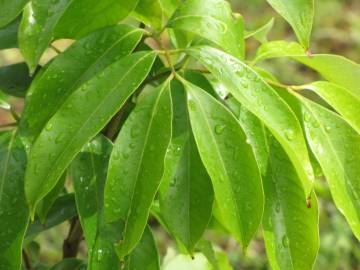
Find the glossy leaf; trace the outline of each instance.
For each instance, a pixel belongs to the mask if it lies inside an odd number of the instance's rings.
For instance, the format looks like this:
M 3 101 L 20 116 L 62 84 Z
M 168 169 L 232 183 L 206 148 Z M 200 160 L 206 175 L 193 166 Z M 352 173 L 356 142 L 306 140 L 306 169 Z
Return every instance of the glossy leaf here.
M 341 114 L 348 123 L 360 134 L 360 96 L 355 95 L 347 89 L 341 87 L 331 83 L 323 81 L 318 81 L 305 86 L 306 88 L 315 92 L 319 95 Z
M 103 214 L 104 200 L 103 196 L 108 162 L 112 148 L 112 143 L 107 139 L 101 136 L 99 136 L 87 144 L 71 164 L 71 174 L 74 185 L 77 207 L 80 219 L 89 251 L 88 255 L 89 267 L 91 269 L 97 269 L 95 265 L 93 265 L 94 257 L 97 259 L 98 254 L 96 249 L 94 249 L 95 242 L 103 225 Z
M 4 132 L 0 134 L 0 221 L 0 269 L 8 270 L 19 269 L 21 264 L 21 252 L 23 239 L 28 221 L 28 210 L 24 194 L 23 182 L 26 163 L 26 154 L 23 146 L 15 131 L 11 132 Z
M 17 43 L 17 33 L 19 25 L 20 19 L 16 19 L 9 24 L 0 28 L 0 50 L 5 49 L 11 48 L 15 48 L 18 46 Z
M 32 0 L 25 8 L 19 31 L 19 44 L 21 51 L 29 66 L 31 72 L 33 72 L 40 58 L 55 36 L 65 38 L 63 37 L 73 38 L 87 33 L 98 28 L 111 24 L 114 24 L 129 14 L 136 5 L 136 2 L 132 1 L 104 0 L 105 1 L 90 0 L 77 0 L 79 1 L 65 0 L 50 1 L 44 0 Z
M 135 9 L 133 13 L 133 16 L 146 24 L 151 26 L 156 29 L 161 29 L 163 22 L 163 12 L 160 0 L 138 0 L 138 4 Z
M 0 3 L 0 28 L 5 26 L 14 20 L 21 12 L 23 8 L 28 1 L 29 0 L 2 0 Z
M 100 131 L 115 114 L 129 97 L 138 87 L 147 75 L 154 61 L 155 57 L 154 52 L 139 52 L 122 59 L 111 65 L 98 75 L 71 94 L 65 102 L 50 120 L 42 131 L 32 147 L 26 173 L 25 182 L 25 189 L 27 200 L 31 210 L 33 210 L 41 199 L 53 188 L 64 171 L 71 161 L 84 145 Z
M 172 28 L 191 32 L 211 41 L 221 47 L 227 52 L 241 59 L 244 57 L 244 30 L 243 19 L 238 13 L 234 19 L 229 2 L 222 0 L 189 0 L 181 5 L 174 14 L 168 23 L 168 26 Z
M 235 117 L 227 109 L 208 94 L 201 89 L 187 82 L 184 82 L 187 93 L 188 105 L 191 125 L 201 158 L 212 180 L 215 195 L 221 214 L 228 229 L 241 244 L 246 248 L 257 230 L 260 223 L 263 211 L 263 192 L 260 174 L 252 149 L 246 142 L 246 137 Z
M 135 270 L 139 269 L 148 270 L 160 270 L 160 264 L 159 257 L 155 241 L 151 231 L 149 227 L 147 227 L 144 232 L 140 241 L 130 255 L 126 257 L 124 270 Z
M 165 155 L 171 136 L 171 102 L 169 81 L 167 81 L 160 86 L 154 89 L 150 89 L 141 96 L 137 105 L 123 126 L 117 139 L 110 160 L 108 175 L 105 191 L 105 219 L 108 223 L 119 219 L 125 222 L 125 227 L 122 233 L 122 240 L 118 243 L 117 252 L 120 258 L 122 258 L 131 252 L 140 239 L 146 225 L 151 205 L 159 186 L 164 169 L 164 161 Z
M 23 139 L 29 146 L 39 134 L 47 122 L 61 106 L 70 95 L 81 85 L 102 71 L 108 66 L 131 52 L 140 40 L 142 35 L 140 31 L 130 26 L 124 25 L 118 25 L 99 30 L 81 39 L 60 55 L 48 66 L 44 72 L 37 77 L 30 87 L 21 121 L 21 126 L 20 131 Z M 41 104 L 47 104 L 47 106 L 41 106 Z
M 296 43 L 291 43 L 283 41 L 273 41 L 262 45 L 258 50 L 255 61 L 258 62 L 266 59 L 282 57 L 289 57 L 306 65 L 320 73 L 324 78 L 347 89 L 360 98 L 360 65 L 344 57 L 338 55 L 324 54 L 314 54 L 310 57 L 306 55 L 300 45 Z
M 203 164 L 199 155 L 195 141 L 191 129 L 186 104 L 186 99 L 184 91 L 178 83 L 173 85 L 172 94 L 174 116 L 173 119 L 173 135 L 172 140 L 166 154 L 165 163 L 165 169 L 160 190 L 160 205 L 161 215 L 171 233 L 185 246 L 189 253 L 193 253 L 196 244 L 203 234 L 211 218 L 213 198 L 213 191 L 211 181 Z
M 360 159 L 360 153 L 358 150 L 360 146 L 360 135 L 353 130 L 343 119 L 334 113 L 304 98 L 300 98 L 303 105 L 303 114 L 304 124 L 308 142 L 315 156 L 319 162 L 329 184 L 330 190 L 336 205 L 340 211 L 345 217 L 357 238 L 360 239 L 360 182 L 359 178 L 360 174 L 360 169 L 359 165 Z
M 310 38 L 313 24 L 314 16 L 314 0 L 296 0 L 289 2 L 285 0 L 267 0 L 268 3 L 282 16 L 288 21 L 294 30 L 300 42 L 305 49 L 308 49 L 310 46 Z
M 224 84 L 229 92 L 247 109 L 260 119 L 270 131 L 277 138 L 284 148 L 292 161 L 303 184 L 306 194 L 310 195 L 313 185 L 314 177 L 305 142 L 300 124 L 294 113 L 286 102 L 251 68 L 241 61 L 231 56 L 213 48 L 207 47 L 197 47 L 199 48 L 188 49 L 189 54 L 199 60 L 202 64 L 206 66 L 217 79 Z
M 318 209 L 316 195 L 312 192 L 311 208 L 308 209 L 303 199 L 305 195 L 301 183 L 291 162 L 284 151 L 281 146 L 273 137 L 269 139 L 270 154 L 268 170 L 264 179 L 265 203 L 265 210 L 263 220 L 263 228 L 267 254 L 271 265 L 273 269 L 312 270 L 319 247 L 318 216 Z
M 11 65 L 0 67 L 0 90 L 8 95 L 12 96 L 21 97 L 25 96 L 26 91 L 31 82 L 31 78 L 29 76 L 29 71 L 25 63 L 18 63 Z
M 159 1 L 166 16 L 170 17 L 179 5 L 180 5 L 181 1 L 182 0 L 159 0 Z

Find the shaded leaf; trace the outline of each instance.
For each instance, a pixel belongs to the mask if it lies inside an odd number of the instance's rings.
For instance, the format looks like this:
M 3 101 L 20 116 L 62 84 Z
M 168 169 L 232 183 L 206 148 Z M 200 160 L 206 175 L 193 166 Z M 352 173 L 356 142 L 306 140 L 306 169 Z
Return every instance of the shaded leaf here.
M 160 86 L 154 89 L 144 92 L 135 108 L 123 126 L 117 139 L 110 160 L 108 175 L 105 191 L 105 219 L 108 223 L 119 219 L 125 222 L 125 227 L 122 233 L 122 239 L 116 247 L 119 257 L 122 258 L 131 252 L 140 239 L 146 225 L 151 205 L 163 175 L 165 154 L 171 137 L 171 101 L 169 80 Z
M 154 52 L 139 52 L 122 59 L 111 65 L 98 75 L 72 93 L 66 101 L 49 121 L 35 142 L 31 150 L 25 178 L 25 190 L 29 207 L 33 210 L 41 199 L 53 188 L 68 165 L 85 144 L 99 132 L 116 113 L 122 106 L 129 97 L 138 87 L 146 77 L 154 61 L 155 57 Z
M 133 13 L 133 16 L 141 21 L 146 24 L 151 26 L 156 29 L 161 29 L 163 21 L 163 12 L 160 0 L 138 0 L 138 4 L 135 9 Z
M 15 48 L 18 46 L 17 43 L 17 37 L 18 29 L 20 21 L 20 18 L 17 18 L 9 24 L 3 27 L 0 27 L 0 50 L 5 49 L 11 48 Z
M 11 65 L 0 67 L 0 90 L 8 95 L 13 96 L 20 97 L 24 97 L 27 89 L 30 84 L 32 79 L 29 75 L 29 71 L 25 63 L 18 63 Z
M 87 269 L 86 266 L 83 261 L 73 258 L 68 258 L 70 259 L 65 259 L 61 261 L 49 269 L 52 270 L 83 270 Z
M 208 94 L 201 89 L 187 82 L 184 82 L 187 93 L 188 105 L 191 125 L 201 158 L 211 178 L 213 184 L 215 195 L 221 214 L 228 229 L 241 244 L 246 248 L 257 230 L 261 220 L 263 209 L 263 194 L 260 174 L 252 149 L 246 142 L 246 137 L 235 117 L 227 109 Z
M 5 26 L 14 20 L 21 12 L 23 8 L 28 1 L 29 0 L 2 0 L 0 4 L 0 28 Z

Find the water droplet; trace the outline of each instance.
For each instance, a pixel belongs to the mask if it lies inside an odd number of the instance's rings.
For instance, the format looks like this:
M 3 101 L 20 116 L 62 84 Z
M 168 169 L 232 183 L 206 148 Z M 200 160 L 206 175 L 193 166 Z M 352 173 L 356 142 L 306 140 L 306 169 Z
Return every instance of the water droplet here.
M 288 140 L 293 140 L 295 135 L 293 130 L 291 129 L 289 129 L 285 131 L 285 135 Z
M 97 260 L 100 261 L 103 259 L 104 253 L 102 249 L 99 249 L 97 253 Z
M 47 124 L 45 129 L 47 130 L 45 131 L 50 131 L 51 130 L 53 126 L 52 123 L 49 123 Z
M 305 112 L 304 117 L 304 121 L 306 122 L 310 122 L 311 118 L 309 114 L 310 113 Z
M 283 247 L 288 247 L 289 245 L 289 240 L 287 236 L 285 234 L 282 239 L 282 243 Z
M 330 126 L 326 126 L 325 129 L 327 133 L 330 133 L 331 129 L 331 127 Z
M 250 145 L 251 143 L 251 141 L 248 137 L 246 140 L 246 143 Z
M 281 206 L 279 202 L 277 202 L 275 206 L 275 210 L 278 214 L 280 212 L 281 208 Z
M 225 128 L 225 125 L 219 124 L 215 126 L 215 133 L 219 135 L 222 134 Z
M 139 129 L 135 128 L 132 128 L 130 134 L 132 138 L 133 138 L 137 137 L 140 133 Z

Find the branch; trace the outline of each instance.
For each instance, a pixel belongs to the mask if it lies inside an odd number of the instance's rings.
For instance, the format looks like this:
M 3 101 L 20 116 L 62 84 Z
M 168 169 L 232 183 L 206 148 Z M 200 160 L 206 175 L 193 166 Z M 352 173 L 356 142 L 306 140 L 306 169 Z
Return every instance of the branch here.
M 76 217 L 72 219 L 70 228 L 68 236 L 64 241 L 63 246 L 63 258 L 69 258 L 76 257 L 78 252 L 78 250 L 80 243 L 83 239 L 83 231 L 80 223 L 78 217 Z

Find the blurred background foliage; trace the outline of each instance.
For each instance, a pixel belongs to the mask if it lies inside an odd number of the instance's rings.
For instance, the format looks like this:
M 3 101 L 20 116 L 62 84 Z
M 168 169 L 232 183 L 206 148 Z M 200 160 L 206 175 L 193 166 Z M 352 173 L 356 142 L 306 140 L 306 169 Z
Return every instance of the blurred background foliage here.
M 315 53 L 330 53 L 342 55 L 360 63 L 360 0 L 316 0 L 316 14 L 311 49 Z M 320 223 L 321 245 L 315 268 L 319 270 L 325 269 L 330 270 L 336 269 L 353 270 L 360 269 L 360 245 L 351 232 L 343 217 L 334 206 L 330 199 L 330 194 L 323 178 L 319 175 L 316 189 L 320 200 Z M 267 23 L 271 18 L 275 18 L 275 23 L 269 35 L 269 40 L 295 40 L 295 37 L 289 25 L 272 10 L 265 0 L 232 0 L 233 9 L 244 16 L 247 30 L 253 30 Z M 226 253 L 230 262 L 234 269 L 269 269 L 267 262 L 261 231 L 244 255 L 237 243 L 226 235 L 214 230 L 209 230 L 206 235 L 207 239 L 215 242 L 219 248 Z M 65 222 L 35 237 L 26 248 L 34 267 L 38 265 L 39 269 L 46 269 L 61 259 L 63 239 L 66 238 L 69 227 L 69 222 Z M 291 84 L 301 84 L 318 79 L 318 75 L 300 65 L 285 59 L 267 61 L 263 67 L 275 74 L 281 81 Z M 160 253 L 164 258 L 164 269 L 168 269 L 165 262 L 174 256 L 176 245 L 162 229 L 155 223 L 153 227 Z M 18 49 L 0 50 L 0 67 L 23 61 Z M 183 258 L 176 269 L 199 269 L 204 262 L 204 256 L 197 255 L 194 260 Z M 247 43 L 248 59 L 252 58 L 259 44 L 255 39 L 249 39 Z M 0 109 L 0 124 L 11 122 L 11 115 Z M 57 54 L 50 48 L 41 60 L 45 63 Z M 22 109 L 22 103 L 20 99 L 13 98 L 12 103 L 19 114 Z M 55 43 L 58 48 L 65 49 L 72 41 L 62 40 Z M 83 242 L 80 248 L 79 258 L 86 258 L 86 248 Z M 219 226 L 214 222 L 213 227 Z

